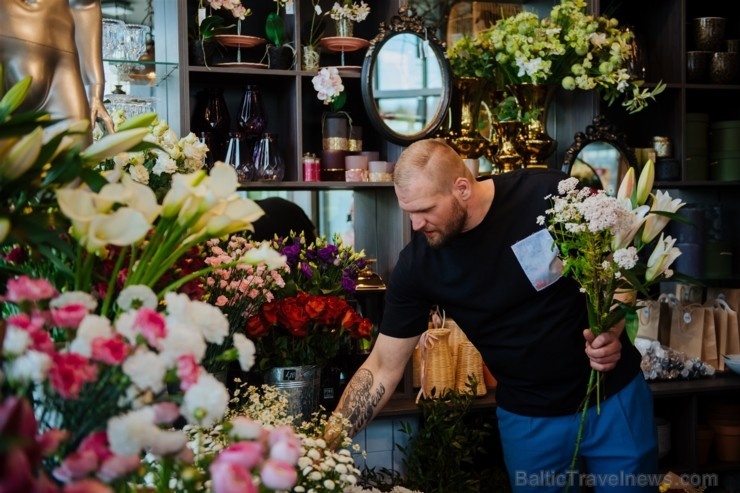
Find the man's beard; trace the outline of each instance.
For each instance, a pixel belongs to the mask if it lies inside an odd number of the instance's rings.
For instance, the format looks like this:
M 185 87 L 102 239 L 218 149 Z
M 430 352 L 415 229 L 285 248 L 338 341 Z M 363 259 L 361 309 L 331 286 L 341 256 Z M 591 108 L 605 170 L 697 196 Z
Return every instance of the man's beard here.
M 429 245 L 433 248 L 441 248 L 448 244 L 451 240 L 457 236 L 462 232 L 468 216 L 466 211 L 457 200 L 453 200 L 453 206 L 450 218 L 443 231 L 436 231 L 437 235 L 432 237 L 425 235 Z

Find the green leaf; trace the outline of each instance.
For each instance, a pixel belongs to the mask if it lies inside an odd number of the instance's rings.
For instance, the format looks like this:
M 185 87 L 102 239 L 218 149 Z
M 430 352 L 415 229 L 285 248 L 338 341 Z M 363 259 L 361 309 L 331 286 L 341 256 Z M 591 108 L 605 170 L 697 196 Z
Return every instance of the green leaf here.
M 272 12 L 267 16 L 265 29 L 267 38 L 277 47 L 285 43 L 285 32 L 283 20 L 280 15 L 274 12 Z

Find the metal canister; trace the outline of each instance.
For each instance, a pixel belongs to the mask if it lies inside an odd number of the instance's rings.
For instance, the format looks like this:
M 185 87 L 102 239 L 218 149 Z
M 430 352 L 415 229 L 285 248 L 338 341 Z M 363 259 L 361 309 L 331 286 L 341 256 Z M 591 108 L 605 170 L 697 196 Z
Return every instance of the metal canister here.
M 302 158 L 303 172 L 303 180 L 306 182 L 316 182 L 320 181 L 321 168 L 320 167 L 320 159 L 313 153 L 305 153 Z
M 670 137 L 664 136 L 653 136 L 653 148 L 656 153 L 656 157 L 660 158 L 663 157 L 672 157 L 673 153 L 672 144 Z

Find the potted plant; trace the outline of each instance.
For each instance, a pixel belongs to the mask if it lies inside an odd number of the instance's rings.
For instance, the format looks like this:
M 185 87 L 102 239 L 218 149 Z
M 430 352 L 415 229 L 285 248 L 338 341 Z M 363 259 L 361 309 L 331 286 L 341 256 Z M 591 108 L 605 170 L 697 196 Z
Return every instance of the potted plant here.
M 274 0 L 276 7 L 275 11 L 269 13 L 266 20 L 265 29 L 266 36 L 269 42 L 266 53 L 269 69 L 289 69 L 293 66 L 295 55 L 295 48 L 291 45 L 289 40 L 285 31 L 284 21 L 280 13 L 280 9 L 288 3 L 288 0 Z
M 240 0 L 225 2 L 215 0 L 199 0 L 198 13 L 196 21 L 197 25 L 191 32 L 191 38 L 193 39 L 191 56 L 194 64 L 208 66 L 208 62 L 212 59 L 218 46 L 215 39 L 215 35 L 227 33 L 235 27 L 236 23 L 227 24 L 225 19 L 222 15 L 213 13 L 213 10 L 224 10 L 230 12 L 232 16 L 240 22 L 252 13 L 251 9 L 244 8 Z

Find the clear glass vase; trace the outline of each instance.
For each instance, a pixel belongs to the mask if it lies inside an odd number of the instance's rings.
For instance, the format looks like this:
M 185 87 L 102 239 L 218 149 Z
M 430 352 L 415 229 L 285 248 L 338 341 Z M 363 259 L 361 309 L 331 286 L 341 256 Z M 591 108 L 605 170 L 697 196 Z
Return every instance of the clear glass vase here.
M 277 143 L 277 134 L 269 133 L 264 133 L 259 141 L 254 148 L 252 156 L 252 161 L 255 173 L 255 180 L 260 181 L 282 181 L 285 175 L 285 165 Z
M 253 149 L 267 128 L 268 121 L 264 109 L 260 90 L 258 85 L 248 84 L 245 88 L 240 105 L 237 120 L 237 128 L 243 135 L 246 145 L 246 150 L 250 156 Z
M 245 184 L 255 180 L 254 168 L 249 158 L 249 154 L 245 148 L 246 144 L 242 132 L 230 132 L 226 155 L 224 162 L 234 167 L 237 173 L 238 180 L 240 184 Z

